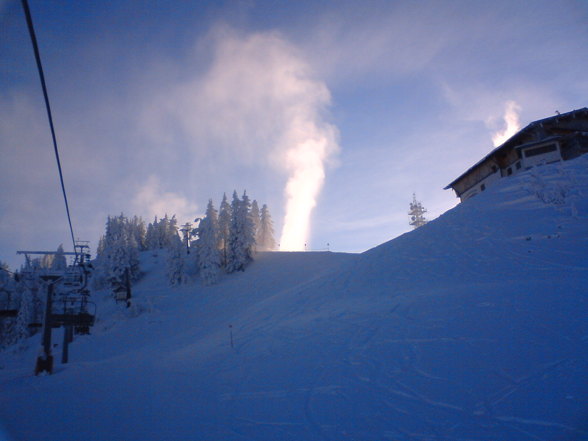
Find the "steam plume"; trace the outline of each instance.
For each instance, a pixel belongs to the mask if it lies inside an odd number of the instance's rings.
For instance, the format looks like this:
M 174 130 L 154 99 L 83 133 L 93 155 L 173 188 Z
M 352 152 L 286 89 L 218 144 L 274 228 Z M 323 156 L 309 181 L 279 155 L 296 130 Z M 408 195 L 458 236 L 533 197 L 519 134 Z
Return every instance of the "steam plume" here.
M 306 242 L 309 231 L 311 212 L 315 206 L 325 178 L 325 161 L 329 156 L 336 146 L 334 129 L 330 126 L 320 127 L 310 118 L 293 124 L 290 140 L 290 145 L 286 151 L 286 164 L 290 172 L 285 191 L 287 200 L 286 207 L 286 214 L 280 242 L 280 250 L 302 250 Z
M 192 220 L 197 213 L 197 206 L 191 203 L 184 197 L 176 193 L 162 191 L 159 179 L 152 174 L 141 187 L 132 202 L 135 212 L 145 215 L 148 221 L 154 216 L 163 216 L 164 214 L 175 215 L 182 220 Z
M 285 180 L 285 214 L 280 241 L 281 250 L 303 250 L 309 234 L 311 214 L 323 185 L 327 162 L 339 151 L 336 128 L 325 120 L 325 111 L 330 103 L 330 94 L 324 83 L 314 78 L 309 65 L 294 46 L 290 44 L 279 34 L 272 32 L 238 35 L 231 29 L 219 26 L 200 46 L 212 51 L 206 54 L 212 61 L 204 72 L 159 98 L 144 121 L 146 130 L 150 130 L 164 142 L 172 142 L 178 131 L 177 122 L 189 141 L 195 170 L 201 170 L 203 161 L 214 165 L 225 172 L 236 165 L 254 167 L 258 174 L 281 174 Z M 247 188 L 254 194 L 255 189 Z
M 503 117 L 506 127 L 501 131 L 496 132 L 492 137 L 493 143 L 495 147 L 499 146 L 520 130 L 520 124 L 518 112 L 521 110 L 519 105 L 514 101 L 509 101 L 506 103 L 505 110 L 504 117 Z

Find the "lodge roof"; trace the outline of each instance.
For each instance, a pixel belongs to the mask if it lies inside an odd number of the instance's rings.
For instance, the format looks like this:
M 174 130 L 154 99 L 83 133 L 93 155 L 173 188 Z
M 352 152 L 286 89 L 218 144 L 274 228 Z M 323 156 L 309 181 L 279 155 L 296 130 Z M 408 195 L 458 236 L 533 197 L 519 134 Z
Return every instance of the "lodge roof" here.
M 446 190 L 453 187 L 458 181 L 475 169 L 480 165 L 500 151 L 512 147 L 516 147 L 522 137 L 530 131 L 539 126 L 541 126 L 547 123 L 556 122 L 556 123 L 563 119 L 573 118 L 580 114 L 584 113 L 588 114 L 588 107 L 584 107 L 563 114 L 559 114 L 532 122 L 512 136 L 502 144 L 495 148 L 483 158 L 468 169 L 444 188 Z

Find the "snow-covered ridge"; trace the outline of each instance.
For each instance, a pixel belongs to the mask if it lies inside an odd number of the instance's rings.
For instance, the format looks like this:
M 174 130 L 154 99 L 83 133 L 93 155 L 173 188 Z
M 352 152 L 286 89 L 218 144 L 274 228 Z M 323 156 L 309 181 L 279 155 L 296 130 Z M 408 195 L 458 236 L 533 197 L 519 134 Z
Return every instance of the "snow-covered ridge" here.
M 95 293 L 100 318 L 91 336 L 77 338 L 70 348 L 70 363 L 48 377 L 32 377 L 36 347 L 22 354 L 0 354 L 0 418 L 11 440 L 345 440 L 577 440 L 588 439 L 588 355 L 587 287 L 588 281 L 588 156 L 565 163 L 541 167 L 502 181 L 428 224 L 360 255 L 329 253 L 264 253 L 244 272 L 223 278 L 217 285 L 170 288 L 165 284 L 164 253 L 146 252 L 141 257 L 146 276 L 134 287 L 134 306 L 131 312 L 114 303 L 106 292 Z

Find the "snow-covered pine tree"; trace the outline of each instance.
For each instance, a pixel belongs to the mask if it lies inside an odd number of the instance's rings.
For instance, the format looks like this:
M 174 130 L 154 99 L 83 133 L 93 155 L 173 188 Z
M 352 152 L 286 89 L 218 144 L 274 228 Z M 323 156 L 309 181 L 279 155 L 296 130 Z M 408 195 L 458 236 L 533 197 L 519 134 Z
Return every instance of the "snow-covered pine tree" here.
M 148 225 L 145 235 L 144 244 L 145 249 L 154 250 L 169 248 L 171 246 L 175 244 L 175 240 L 178 235 L 178 228 L 176 216 L 174 215 L 170 218 L 166 213 L 164 217 L 158 221 L 157 215 L 153 222 Z M 139 219 L 140 221 L 137 228 L 140 229 L 142 220 Z
M 30 330 L 29 325 L 32 320 L 33 311 L 32 296 L 29 290 L 26 289 L 21 292 L 20 301 L 16 322 L 15 333 L 16 340 L 21 340 L 30 337 Z
M 256 244 L 255 249 L 257 249 L 258 240 L 261 221 L 260 218 L 260 212 L 257 201 L 253 200 L 251 204 L 250 216 L 252 220 L 253 224 L 253 233 L 254 239 Z
M 158 220 L 156 215 L 153 222 L 154 223 L 149 223 L 147 228 L 145 240 L 145 245 L 146 249 L 153 250 L 159 249 L 159 243 L 157 235 L 157 230 Z
M 189 248 L 191 243 L 192 231 L 193 230 L 192 223 L 188 222 L 187 222 L 178 230 L 182 233 L 182 237 L 181 239 L 188 254 L 190 253 L 190 249 Z
M 240 233 L 240 227 L 237 222 L 237 218 L 239 211 L 241 202 L 235 189 L 232 196 L 231 209 L 231 219 L 227 241 L 225 246 L 226 250 L 226 255 L 225 270 L 230 273 L 236 270 L 235 267 L 237 266 L 236 259 L 237 261 L 238 236 Z
M 9 265 L 2 261 L 0 261 L 0 309 L 10 310 L 11 309 L 17 309 L 17 305 L 15 305 L 15 281 L 9 269 Z M 12 317 L 0 317 L 0 349 L 7 347 L 14 342 L 14 337 L 15 319 Z
M 187 260 L 186 249 L 179 236 L 176 235 L 168 247 L 167 263 L 167 275 L 169 284 L 173 286 L 178 286 L 187 283 L 189 279 L 187 272 L 187 265 L 186 258 Z
M 43 269 L 48 269 L 52 268 L 53 261 L 54 259 L 54 255 L 50 254 L 46 254 L 48 255 L 43 255 L 40 259 L 40 267 Z
M 0 293 L 6 293 L 11 292 L 11 286 L 13 282 L 13 278 L 8 264 L 0 260 Z
M 424 225 L 428 222 L 424 215 L 427 211 L 420 202 L 416 200 L 416 196 L 413 192 L 413 200 L 410 204 L 410 209 L 409 213 L 410 218 L 409 225 L 413 226 L 413 229 L 416 229 Z
M 178 230 L 179 230 L 177 220 L 174 214 L 168 221 L 164 236 L 164 246 L 169 247 L 173 243 L 175 243 L 176 239 L 180 237 Z
M 96 256 L 98 257 L 103 253 L 105 244 L 105 239 L 104 235 L 101 235 L 99 239 L 98 244 L 96 251 Z
M 243 248 L 245 252 L 246 260 L 246 264 L 253 260 L 253 256 L 255 249 L 255 226 L 251 216 L 251 201 L 244 190 L 240 206 L 242 211 L 242 216 L 245 218 L 243 232 Z
M 219 210 L 218 222 L 219 224 L 219 233 L 218 238 L 219 242 L 218 246 L 221 251 L 221 255 L 222 265 L 226 267 L 228 250 L 228 242 L 230 230 L 231 221 L 232 217 L 232 210 L 230 205 L 227 200 L 226 193 L 224 193 L 222 201 Z
M 157 248 L 161 249 L 169 247 L 173 242 L 168 239 L 169 218 L 167 214 L 165 214 L 164 218 L 160 219 L 160 220 L 157 226 Z
M 113 218 L 109 215 L 107 218 L 104 235 L 101 236 L 97 250 L 97 254 L 93 269 L 95 269 L 92 280 L 92 284 L 95 289 L 100 289 L 105 287 L 107 283 L 107 278 L 109 271 L 111 247 L 114 241 L 114 223 Z
M 257 249 L 261 251 L 271 251 L 276 249 L 276 242 L 274 236 L 273 222 L 268 208 L 266 204 L 263 204 L 261 211 L 260 222 L 260 226 L 258 234 L 258 240 Z
M 137 245 L 133 237 L 128 235 L 126 231 L 122 233 L 111 246 L 109 254 L 110 256 L 108 280 L 113 287 L 126 284 L 127 273 L 132 282 L 137 280 L 140 272 Z
M 201 221 L 199 225 L 199 238 L 197 242 L 198 257 L 200 278 L 204 285 L 211 285 L 217 282 L 220 274 L 221 266 L 221 255 L 218 246 L 219 241 L 218 238 L 219 233 L 217 212 L 213 205 L 212 200 L 209 200 L 205 217 Z
M 44 289 L 40 279 L 40 274 L 44 273 L 47 269 L 42 266 L 42 259 L 30 259 L 27 257 L 25 263 L 20 269 L 18 276 L 15 280 L 15 300 L 19 310 L 16 322 L 14 337 L 17 340 L 33 335 L 38 329 L 28 327 L 30 323 L 41 323 L 44 318 L 44 306 L 45 300 L 44 293 Z
M 146 228 L 145 223 L 142 218 L 135 215 L 128 223 L 128 227 L 130 228 L 130 234 L 134 237 L 136 244 L 137 242 L 137 247 L 139 251 L 144 251 L 146 248 Z
M 226 268 L 227 272 L 244 271 L 245 267 L 253 260 L 253 256 L 255 241 L 253 235 L 253 223 L 250 216 L 250 211 L 251 203 L 245 191 L 242 200 L 239 199 L 236 190 L 233 194 L 231 227 L 229 236 Z
M 16 291 L 19 298 L 20 298 L 26 290 L 29 294 L 31 308 L 30 313 L 31 318 L 34 322 L 39 323 L 43 321 L 44 317 L 44 305 L 45 301 L 43 284 L 41 282 L 40 275 L 45 272 L 47 268 L 42 267 L 42 262 L 40 258 L 30 260 L 27 258 L 24 265 L 20 269 L 19 279 L 16 285 Z
M 63 246 L 64 245 L 60 244 L 55 255 L 51 264 L 51 270 L 56 271 L 61 271 L 66 269 L 67 265 L 67 261 L 64 252 Z
M 107 220 L 106 230 L 103 243 L 103 251 L 98 257 L 96 263 L 96 269 L 93 279 L 96 287 L 103 287 L 106 283 L 113 287 L 125 285 L 127 273 L 132 281 L 138 280 L 140 272 L 138 253 L 138 245 L 126 218 L 122 214 L 119 216 L 109 216 Z

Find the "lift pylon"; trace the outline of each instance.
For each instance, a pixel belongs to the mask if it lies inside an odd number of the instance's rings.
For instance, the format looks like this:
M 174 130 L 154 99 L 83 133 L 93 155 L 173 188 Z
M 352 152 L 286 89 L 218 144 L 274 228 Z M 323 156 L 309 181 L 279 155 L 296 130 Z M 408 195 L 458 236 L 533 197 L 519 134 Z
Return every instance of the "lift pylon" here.
M 88 300 L 90 292 L 87 286 L 91 268 L 89 248 L 86 242 L 76 243 L 76 252 L 63 252 L 62 254 L 75 256 L 73 263 L 65 268 L 60 270 L 44 269 L 31 270 L 31 273 L 36 275 L 47 284 L 47 296 L 43 329 L 42 354 L 38 357 L 35 371 L 37 375 L 43 372 L 52 373 L 53 367 L 53 356 L 51 352 L 51 333 L 53 328 L 64 327 L 64 333 L 62 363 L 68 363 L 68 345 L 73 339 L 73 330 L 80 334 L 88 334 L 90 327 L 94 325 L 96 312 L 96 305 Z M 18 254 L 24 254 L 30 263 L 29 255 L 43 255 L 58 254 L 54 251 L 19 251 Z

